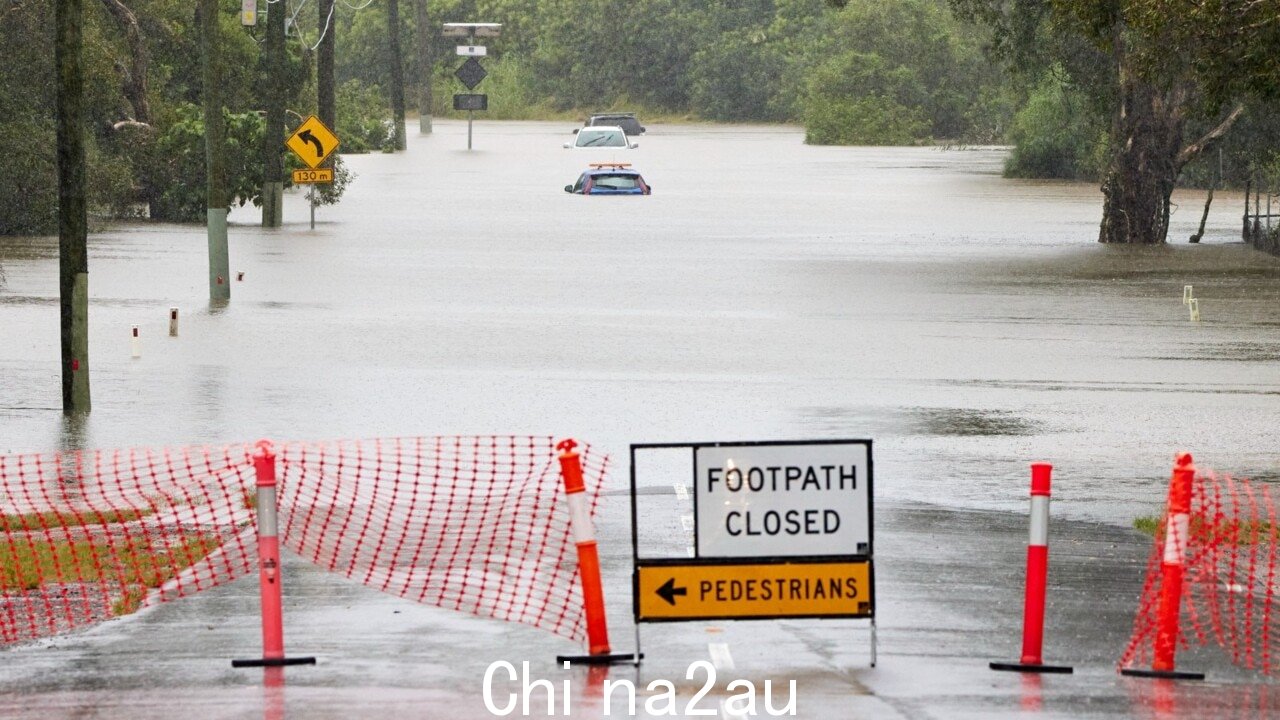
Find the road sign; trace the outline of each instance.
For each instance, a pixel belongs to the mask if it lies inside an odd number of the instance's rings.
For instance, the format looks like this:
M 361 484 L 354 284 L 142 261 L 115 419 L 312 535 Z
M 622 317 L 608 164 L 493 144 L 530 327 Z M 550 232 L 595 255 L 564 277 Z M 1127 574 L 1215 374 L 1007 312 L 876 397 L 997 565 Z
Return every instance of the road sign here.
M 630 455 L 630 484 L 633 566 L 633 604 L 638 654 L 642 623 L 724 619 L 839 618 L 865 619 L 870 621 L 870 665 L 875 667 L 877 651 L 872 533 L 872 441 L 868 439 L 632 444 Z M 674 484 L 676 502 L 649 500 L 658 493 L 640 492 Z M 664 549 L 658 558 L 642 551 L 642 536 Z M 669 533 L 677 516 L 687 535 Z M 689 494 L 686 483 L 691 474 L 695 491 Z M 693 517 L 685 515 L 692 498 Z M 674 555 L 687 549 L 689 558 Z
M 488 75 L 483 67 L 475 57 L 470 57 L 456 70 L 455 75 L 469 90 L 474 88 Z
M 306 164 L 312 169 L 316 169 L 340 144 L 337 136 L 314 115 L 308 117 L 284 143 Z
M 453 97 L 453 107 L 455 110 L 482 111 L 487 110 L 487 95 L 483 94 L 455 94 Z
M 818 441 L 810 443 L 746 443 L 703 445 L 694 449 L 696 557 L 703 558 L 788 557 L 871 555 L 871 458 L 869 441 Z
M 292 173 L 292 181 L 296 184 L 323 183 L 333 183 L 334 175 L 332 168 L 319 168 L 317 169 L 306 169 L 294 170 Z
M 485 46 L 469 45 L 461 45 L 456 47 L 456 54 L 460 56 L 465 56 L 482 57 L 487 55 L 487 49 Z
M 637 565 L 634 587 L 636 621 L 655 621 L 823 617 L 866 618 L 874 616 L 874 605 L 871 561 L 812 562 L 702 563 L 684 561 L 644 561 Z

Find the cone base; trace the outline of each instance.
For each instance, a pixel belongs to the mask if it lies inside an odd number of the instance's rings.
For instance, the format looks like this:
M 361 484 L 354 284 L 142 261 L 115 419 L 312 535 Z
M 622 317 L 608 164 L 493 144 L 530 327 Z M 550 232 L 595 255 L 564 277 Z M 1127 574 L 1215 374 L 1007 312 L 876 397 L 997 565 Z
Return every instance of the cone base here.
M 572 655 L 556 655 L 556 661 L 561 663 L 566 662 L 589 665 L 604 665 L 637 662 L 645 656 L 641 653 L 638 657 L 632 653 L 606 653 L 604 654 Z
M 1030 664 L 1006 662 L 990 662 L 989 666 L 991 670 L 1007 671 L 1045 673 L 1064 674 L 1072 674 L 1074 671 L 1072 666 L 1058 666 L 1039 664 Z
M 289 658 L 234 659 L 231 661 L 232 667 L 276 667 L 296 665 L 312 665 L 316 664 L 316 657 L 292 657 Z
M 1201 673 L 1177 671 L 1164 671 L 1130 668 L 1126 668 L 1119 671 L 1123 676 L 1163 679 L 1201 680 L 1205 680 L 1205 674 Z

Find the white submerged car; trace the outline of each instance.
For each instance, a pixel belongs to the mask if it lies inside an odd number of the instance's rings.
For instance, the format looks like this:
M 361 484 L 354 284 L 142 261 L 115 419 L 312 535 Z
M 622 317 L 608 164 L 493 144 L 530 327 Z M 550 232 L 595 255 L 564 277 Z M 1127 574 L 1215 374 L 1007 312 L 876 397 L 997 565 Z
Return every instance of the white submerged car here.
M 590 126 L 575 130 L 576 137 L 573 142 L 564 144 L 565 148 L 583 149 L 588 148 L 634 149 L 638 147 L 638 143 L 630 142 L 622 128 L 615 126 Z

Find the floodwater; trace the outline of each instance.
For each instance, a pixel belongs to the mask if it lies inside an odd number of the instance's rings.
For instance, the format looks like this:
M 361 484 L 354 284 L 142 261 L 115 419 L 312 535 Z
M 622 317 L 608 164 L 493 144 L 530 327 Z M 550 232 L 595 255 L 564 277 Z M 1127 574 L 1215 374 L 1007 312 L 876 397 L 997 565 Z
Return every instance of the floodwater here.
M 1255 478 L 1280 479 L 1280 281 L 1280 262 L 1238 242 L 1242 197 L 1219 192 L 1201 245 L 1185 243 L 1200 219 L 1201 194 L 1179 193 L 1167 247 L 1118 249 L 1095 243 L 1101 196 L 1091 184 L 1002 180 L 1000 148 L 810 148 L 793 127 L 655 126 L 634 151 L 565 150 L 570 123 L 477 123 L 470 153 L 463 123 L 443 122 L 430 137 L 410 133 L 408 152 L 346 157 L 358 177 L 339 206 L 320 208 L 312 231 L 304 193 L 287 197 L 284 228 L 264 231 L 256 208 L 238 208 L 231 215 L 232 301 L 220 308 L 208 302 L 204 228 L 133 223 L 108 226 L 90 237 L 92 416 L 69 428 L 59 412 L 56 238 L 1 239 L 0 450 L 19 451 L 253 440 L 494 433 L 574 435 L 624 458 L 628 443 L 871 436 L 876 442 L 877 496 L 981 508 L 1022 509 L 1029 461 L 1055 463 L 1055 513 L 1124 525 L 1159 506 L 1174 451 L 1191 450 L 1203 466 Z M 631 161 L 656 188 L 651 197 L 579 197 L 561 191 L 590 160 Z M 1193 324 L 1181 296 L 1193 284 L 1203 320 Z M 180 338 L 167 337 L 168 307 L 180 307 Z M 130 358 L 130 326 L 141 327 L 142 357 Z
M 71 422 L 60 413 L 56 238 L 0 238 L 0 451 L 446 434 L 572 435 L 616 458 L 599 524 L 611 618 L 630 647 L 626 456 L 631 443 L 870 437 L 874 439 L 881 666 L 868 672 L 865 628 L 849 629 L 847 645 L 803 622 L 648 626 L 646 676 L 675 677 L 710 644 L 733 645 L 740 676 L 799 678 L 805 717 L 1144 717 L 1249 716 L 1278 707 L 1265 686 L 1209 685 L 1200 690 L 1118 681 L 1111 666 L 1127 638 L 1149 541 L 1127 529 L 1136 516 L 1160 513 L 1174 451 L 1191 450 L 1200 466 L 1274 483 L 1280 476 L 1280 262 L 1239 242 L 1242 196 L 1218 192 L 1200 245 L 1185 243 L 1199 223 L 1203 194 L 1178 193 L 1168 246 L 1109 248 L 1095 243 L 1101 196 L 1092 184 L 1003 180 L 1000 148 L 827 148 L 806 146 L 795 127 L 654 125 L 635 151 L 563 150 L 572 123 L 477 123 L 469 152 L 464 122 L 437 121 L 435 134 L 420 137 L 411 122 L 408 152 L 346 157 L 357 177 L 339 206 L 319 208 L 311 230 L 305 193 L 287 195 L 283 229 L 261 229 L 256 208 L 231 214 L 232 300 L 209 304 L 204 227 L 130 223 L 109 225 L 90 237 L 92 414 Z M 293 567 L 291 643 L 324 657 L 314 673 L 290 669 L 289 708 L 303 717 L 478 717 L 476 679 L 489 661 L 562 651 L 540 634 L 391 600 L 304 567 Z M 0 672 L 0 709 L 14 714 L 160 718 L 175 704 L 224 717 L 282 717 L 285 700 L 222 665 L 255 646 L 256 587 L 239 582 L 45 648 L 18 651 L 23 661 Z M 1048 629 L 1054 653 L 1088 660 L 1074 681 L 1021 679 L 987 672 L 985 662 L 1016 652 L 1029 462 L 1054 463 L 1054 523 L 1070 541 L 1054 555 L 1065 591 L 1052 605 L 1069 620 Z M 579 197 L 561 191 L 590 161 L 631 161 L 655 189 L 651 197 Z M 1192 284 L 1203 320 L 1190 322 L 1183 286 Z M 167 336 L 169 307 L 180 308 L 180 335 Z M 132 325 L 141 328 L 141 358 L 129 357 Z M 201 644 L 164 643 L 189 634 Z

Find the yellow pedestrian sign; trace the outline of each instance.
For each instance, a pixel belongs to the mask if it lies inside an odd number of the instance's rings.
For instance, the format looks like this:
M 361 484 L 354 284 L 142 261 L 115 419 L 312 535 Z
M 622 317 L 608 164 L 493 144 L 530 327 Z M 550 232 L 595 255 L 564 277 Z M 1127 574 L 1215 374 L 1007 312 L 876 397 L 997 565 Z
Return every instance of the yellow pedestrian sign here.
M 635 581 L 637 621 L 662 621 L 666 620 L 828 617 L 860 618 L 873 616 L 873 586 L 870 561 L 804 562 L 666 562 L 649 560 L 637 564 Z
M 311 169 L 316 169 L 340 144 L 338 138 L 326 125 L 313 115 L 307 118 L 285 142 L 286 146 L 290 149 Z

